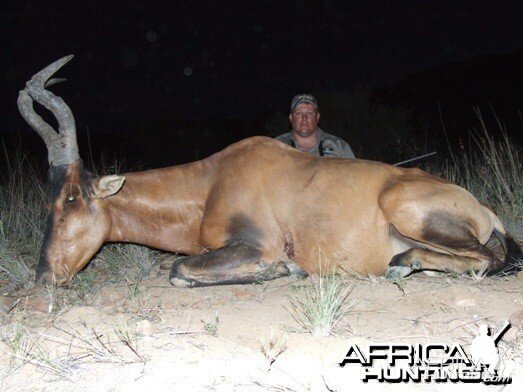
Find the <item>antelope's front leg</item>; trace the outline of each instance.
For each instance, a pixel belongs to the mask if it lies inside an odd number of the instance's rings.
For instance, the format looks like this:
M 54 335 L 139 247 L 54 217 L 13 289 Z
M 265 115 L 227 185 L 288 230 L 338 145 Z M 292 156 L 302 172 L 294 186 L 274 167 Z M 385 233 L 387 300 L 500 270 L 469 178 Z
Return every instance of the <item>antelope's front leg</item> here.
M 175 261 L 171 268 L 169 277 L 171 284 L 177 287 L 195 287 L 230 284 L 246 284 L 273 279 L 290 275 L 292 270 L 291 266 L 281 262 L 269 264 L 261 260 L 261 251 L 255 246 L 240 242 L 234 242 L 222 247 L 200 255 L 181 258 Z

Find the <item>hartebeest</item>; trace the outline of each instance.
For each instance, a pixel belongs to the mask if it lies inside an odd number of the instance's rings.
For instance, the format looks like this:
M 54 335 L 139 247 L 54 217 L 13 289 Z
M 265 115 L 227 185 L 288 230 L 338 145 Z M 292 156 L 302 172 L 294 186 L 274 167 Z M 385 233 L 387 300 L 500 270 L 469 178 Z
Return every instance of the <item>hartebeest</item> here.
M 507 233 L 496 215 L 480 203 L 466 190 L 417 169 L 405 169 L 371 161 L 313 157 L 269 138 L 256 137 L 243 140 L 203 160 L 175 167 L 112 176 L 96 177 L 84 169 L 78 151 L 73 114 L 63 100 L 44 88 L 56 80 L 49 78 L 73 57 L 68 55 L 35 74 L 20 93 L 18 103 L 21 114 L 46 142 L 50 166 L 51 204 L 36 276 L 39 282 L 67 283 L 85 265 L 104 242 L 131 242 L 190 255 L 174 263 L 169 274 L 172 284 L 183 287 L 250 282 L 291 274 L 305 275 L 319 271 L 319 252 L 323 254 L 324 268 L 367 274 L 401 277 L 420 269 L 463 272 L 487 269 L 492 273 L 517 270 L 517 259 L 522 257 L 521 249 Z M 49 109 L 58 120 L 59 132 L 55 132 L 33 109 L 33 99 Z M 506 258 L 502 261 L 484 245 L 494 231 L 504 243 Z

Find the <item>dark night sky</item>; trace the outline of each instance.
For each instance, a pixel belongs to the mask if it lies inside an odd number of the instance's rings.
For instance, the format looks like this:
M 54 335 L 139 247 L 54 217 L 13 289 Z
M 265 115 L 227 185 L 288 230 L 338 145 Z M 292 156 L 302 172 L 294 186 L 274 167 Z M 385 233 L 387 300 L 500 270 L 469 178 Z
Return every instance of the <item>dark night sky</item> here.
M 4 1 L 0 6 L 0 32 L 2 49 L 1 72 L 2 82 L 1 101 L 2 131 L 12 131 L 25 127 L 16 110 L 17 92 L 34 72 L 60 57 L 73 52 L 76 58 L 59 73 L 69 81 L 53 88 L 72 108 L 80 128 L 88 126 L 92 132 L 118 131 L 123 132 L 151 119 L 212 119 L 217 117 L 260 122 L 266 114 L 278 110 L 287 111 L 290 99 L 295 93 L 307 91 L 350 90 L 357 86 L 379 87 L 425 69 L 468 60 L 480 55 L 509 53 L 523 46 L 523 9 L 520 2 L 440 1 L 280 1 L 117 1 Z

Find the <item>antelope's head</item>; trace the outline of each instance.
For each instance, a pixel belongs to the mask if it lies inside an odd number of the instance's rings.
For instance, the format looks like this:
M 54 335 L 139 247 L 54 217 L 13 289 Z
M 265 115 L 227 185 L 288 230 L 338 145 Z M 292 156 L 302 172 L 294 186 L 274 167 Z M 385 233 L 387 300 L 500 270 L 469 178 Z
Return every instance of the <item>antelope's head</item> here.
M 64 79 L 49 79 L 53 74 L 73 57 L 72 55 L 58 60 L 34 75 L 19 94 L 18 105 L 20 112 L 29 125 L 41 136 L 47 146 L 49 166 L 49 178 L 51 187 L 50 206 L 36 274 L 37 283 L 63 284 L 70 281 L 76 272 L 85 266 L 107 238 L 111 223 L 103 198 L 117 193 L 123 185 L 124 177 L 120 176 L 96 177 L 84 169 L 78 151 L 75 124 L 71 110 L 60 97 L 56 96 L 45 88 Z M 58 123 L 58 133 L 33 110 L 33 100 L 52 112 Z

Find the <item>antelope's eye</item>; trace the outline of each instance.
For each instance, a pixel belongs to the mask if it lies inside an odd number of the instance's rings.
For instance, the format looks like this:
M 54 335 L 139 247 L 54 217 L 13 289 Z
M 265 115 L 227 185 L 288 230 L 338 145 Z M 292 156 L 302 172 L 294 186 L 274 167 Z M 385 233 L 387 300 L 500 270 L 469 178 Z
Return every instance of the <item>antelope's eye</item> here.
M 75 201 L 77 199 L 73 196 L 71 195 L 67 197 L 66 201 L 67 203 L 71 203 Z

